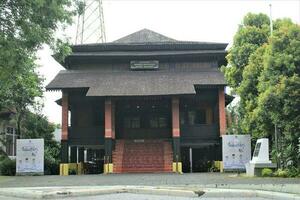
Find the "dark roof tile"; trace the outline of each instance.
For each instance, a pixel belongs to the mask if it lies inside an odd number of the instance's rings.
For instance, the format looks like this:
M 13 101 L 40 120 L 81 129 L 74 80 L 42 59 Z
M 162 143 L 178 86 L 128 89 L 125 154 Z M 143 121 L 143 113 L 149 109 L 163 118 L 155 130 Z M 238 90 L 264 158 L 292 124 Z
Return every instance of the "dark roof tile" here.
M 188 94 L 195 94 L 195 85 L 225 85 L 224 75 L 218 71 L 196 72 L 172 72 L 150 71 L 139 71 L 117 72 L 86 71 L 76 71 L 69 70 L 67 71 L 61 71 L 55 78 L 46 88 L 50 90 L 74 88 L 89 88 L 86 96 L 130 96 L 153 95 L 165 95 Z
M 138 31 L 126 36 L 112 42 L 115 43 L 134 43 L 132 44 L 141 43 L 146 43 L 165 42 L 176 42 L 176 40 L 165 36 L 163 35 L 148 29 L 143 29 L 139 31 Z
M 118 51 L 123 50 L 127 51 L 138 50 L 193 50 L 191 49 L 198 50 L 225 50 L 227 43 L 204 42 L 188 41 L 181 41 L 173 39 L 148 29 L 144 29 L 128 35 L 112 42 L 104 43 L 81 44 L 77 45 L 73 45 L 72 48 L 73 52 L 85 52 L 108 51 Z

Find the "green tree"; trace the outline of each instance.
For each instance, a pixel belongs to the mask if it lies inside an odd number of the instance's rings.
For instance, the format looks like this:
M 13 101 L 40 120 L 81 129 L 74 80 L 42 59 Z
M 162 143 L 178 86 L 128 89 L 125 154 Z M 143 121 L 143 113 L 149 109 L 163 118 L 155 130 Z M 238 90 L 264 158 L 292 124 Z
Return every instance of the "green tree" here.
M 268 53 L 266 52 L 267 44 L 265 44 L 260 47 L 250 56 L 248 65 L 244 68 L 242 76 L 242 80 L 239 87 L 237 89 L 238 94 L 241 96 L 240 104 L 240 108 L 239 110 L 241 114 L 241 126 L 243 131 L 247 133 L 251 133 L 253 138 L 256 139 L 262 137 L 266 137 L 270 136 L 266 133 L 270 133 L 273 129 L 273 126 L 267 123 L 269 120 L 268 114 L 266 112 L 262 112 L 258 115 L 256 109 L 258 105 L 258 98 L 259 92 L 258 90 L 259 78 L 263 69 L 264 58 Z
M 239 109 L 240 104 L 234 104 L 236 105 L 230 104 L 231 105 L 227 106 L 226 111 L 227 131 L 227 134 L 243 134 L 243 132 L 241 128 L 241 124 L 240 119 L 241 119 Z
M 233 46 L 230 48 L 228 56 L 227 55 L 228 66 L 222 68 L 224 71 L 226 79 L 229 85 L 235 90 L 240 84 L 242 80 L 242 76 L 244 68 L 248 65 L 250 55 L 258 48 L 263 44 L 267 42 L 269 34 L 269 19 L 267 15 L 261 14 L 256 14 L 248 13 L 244 18 L 242 23 L 239 27 L 237 32 L 234 37 Z
M 34 71 L 34 66 L 33 60 L 28 59 L 28 63 L 25 64 L 22 69 L 19 70 L 18 73 L 11 73 L 9 76 L 11 80 L 4 81 L 1 86 L 0 93 L 1 98 L 0 103 L 2 105 L 9 108 L 15 108 L 16 112 L 16 117 L 17 133 L 21 136 L 21 126 L 22 120 L 26 111 L 27 111 L 28 107 L 35 104 L 35 97 L 42 97 L 42 88 L 41 79 Z
M 258 115 L 263 112 L 267 113 L 270 119 L 269 124 L 276 125 L 279 127 L 283 139 L 281 157 L 285 161 L 283 165 L 294 164 L 295 166 L 299 165 L 298 142 L 300 135 L 300 79 L 299 75 L 300 71 L 300 28 L 298 24 L 294 24 L 289 20 L 285 19 L 283 20 L 277 20 L 275 23 L 277 29 L 270 41 L 268 48 L 269 48 L 269 54 L 265 57 L 264 68 L 259 78 L 258 91 L 259 92 L 257 110 Z
M 227 67 L 222 67 L 226 80 L 233 90 L 236 93 L 241 97 L 237 107 L 236 112 L 238 112 L 240 129 L 236 129 L 244 133 L 251 133 L 255 136 L 254 130 L 256 126 L 257 121 L 253 111 L 256 106 L 258 93 L 257 90 L 258 78 L 260 74 L 265 47 L 268 41 L 269 33 L 269 18 L 264 14 L 256 14 L 248 13 L 243 19 L 242 23 L 234 37 L 233 45 L 230 49 L 227 57 L 228 63 Z
M 299 77 L 300 67 L 300 27 L 292 22 L 288 19 L 282 19 L 274 22 L 274 29 L 272 38 L 268 33 L 268 18 L 261 14 L 256 15 L 248 14 L 244 19 L 244 26 L 241 26 L 235 36 L 234 43 L 227 58 L 229 66 L 223 69 L 228 82 L 233 89 L 240 97 L 239 108 L 239 112 L 241 119 L 241 132 L 252 134 L 253 138 L 268 137 L 274 141 L 274 127 L 276 123 L 281 133 L 282 149 L 279 156 L 283 159 L 285 167 L 289 165 L 299 166 L 299 159 L 300 115 L 300 81 Z M 256 38 L 248 33 L 254 30 L 258 33 Z M 244 54 L 239 54 L 239 52 L 244 52 Z M 248 46 L 252 47 L 246 50 Z
M 17 110 L 17 128 L 19 133 L 21 133 L 21 125 L 24 114 L 29 106 L 34 106 L 36 102 L 36 97 L 42 97 L 42 91 L 41 85 L 42 79 L 36 72 L 37 65 L 35 63 L 36 58 L 35 54 L 39 48 L 44 44 L 48 44 L 55 50 L 59 59 L 63 59 L 63 55 L 70 53 L 70 47 L 66 45 L 62 40 L 57 40 L 54 35 L 59 28 L 71 23 L 73 14 L 76 12 L 69 8 L 75 8 L 72 0 L 36 0 L 32 1 L 16 0 L 2 0 L 0 3 L 0 110 L 4 108 L 13 108 Z

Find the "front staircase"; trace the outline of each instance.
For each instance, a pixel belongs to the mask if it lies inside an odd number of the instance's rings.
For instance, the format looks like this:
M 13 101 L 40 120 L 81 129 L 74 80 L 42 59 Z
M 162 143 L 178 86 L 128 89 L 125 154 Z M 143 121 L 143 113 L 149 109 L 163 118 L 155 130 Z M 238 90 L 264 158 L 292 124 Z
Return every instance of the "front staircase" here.
M 131 172 L 172 172 L 172 165 L 173 155 L 171 142 L 164 140 L 116 140 L 116 145 L 113 154 L 114 173 Z

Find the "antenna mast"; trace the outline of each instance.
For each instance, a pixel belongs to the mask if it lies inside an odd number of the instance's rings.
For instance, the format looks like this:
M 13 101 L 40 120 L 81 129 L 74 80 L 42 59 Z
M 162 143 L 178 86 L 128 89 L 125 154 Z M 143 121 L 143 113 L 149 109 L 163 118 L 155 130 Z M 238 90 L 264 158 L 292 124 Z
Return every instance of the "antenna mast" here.
M 102 0 L 83 0 L 83 2 L 79 4 L 78 5 L 78 9 L 77 28 L 76 33 L 75 44 L 97 43 L 105 43 L 106 41 L 105 28 L 103 11 Z

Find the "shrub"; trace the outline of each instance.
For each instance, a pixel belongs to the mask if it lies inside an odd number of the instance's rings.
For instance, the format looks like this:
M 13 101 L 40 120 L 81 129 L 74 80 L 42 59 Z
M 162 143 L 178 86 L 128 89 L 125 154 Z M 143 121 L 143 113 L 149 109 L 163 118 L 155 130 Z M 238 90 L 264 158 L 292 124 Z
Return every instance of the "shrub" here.
M 76 175 L 77 173 L 75 169 L 69 169 L 69 175 Z
M 287 171 L 282 169 L 278 169 L 274 174 L 276 177 L 285 177 L 283 178 L 288 177 L 288 172 Z
M 0 163 L 0 174 L 3 175 L 10 176 L 14 176 L 16 173 L 16 162 L 15 160 L 11 160 L 11 159 L 7 157 L 8 158 L 3 159 Z
M 9 157 L 5 155 L 1 155 L 0 153 L 0 162 L 1 162 L 5 159 Z
M 261 175 L 264 177 L 268 177 L 272 176 L 273 172 L 272 170 L 268 168 L 264 168 L 262 171 Z
M 50 159 L 45 156 L 44 161 L 44 174 L 47 175 L 58 175 L 59 173 L 59 162 L 55 160 Z
M 290 177 L 300 177 L 300 169 L 295 167 L 291 167 L 287 169 L 287 176 Z
M 50 148 L 45 148 L 44 155 L 44 174 L 47 175 L 58 175 L 59 173 L 59 165 L 60 161 L 56 158 L 54 157 L 52 152 L 53 150 L 48 149 Z
M 60 145 L 56 142 L 55 141 L 50 143 L 45 147 L 44 156 L 44 174 L 47 175 L 58 175 L 59 173 L 59 168 L 60 158 L 59 160 L 60 152 Z

